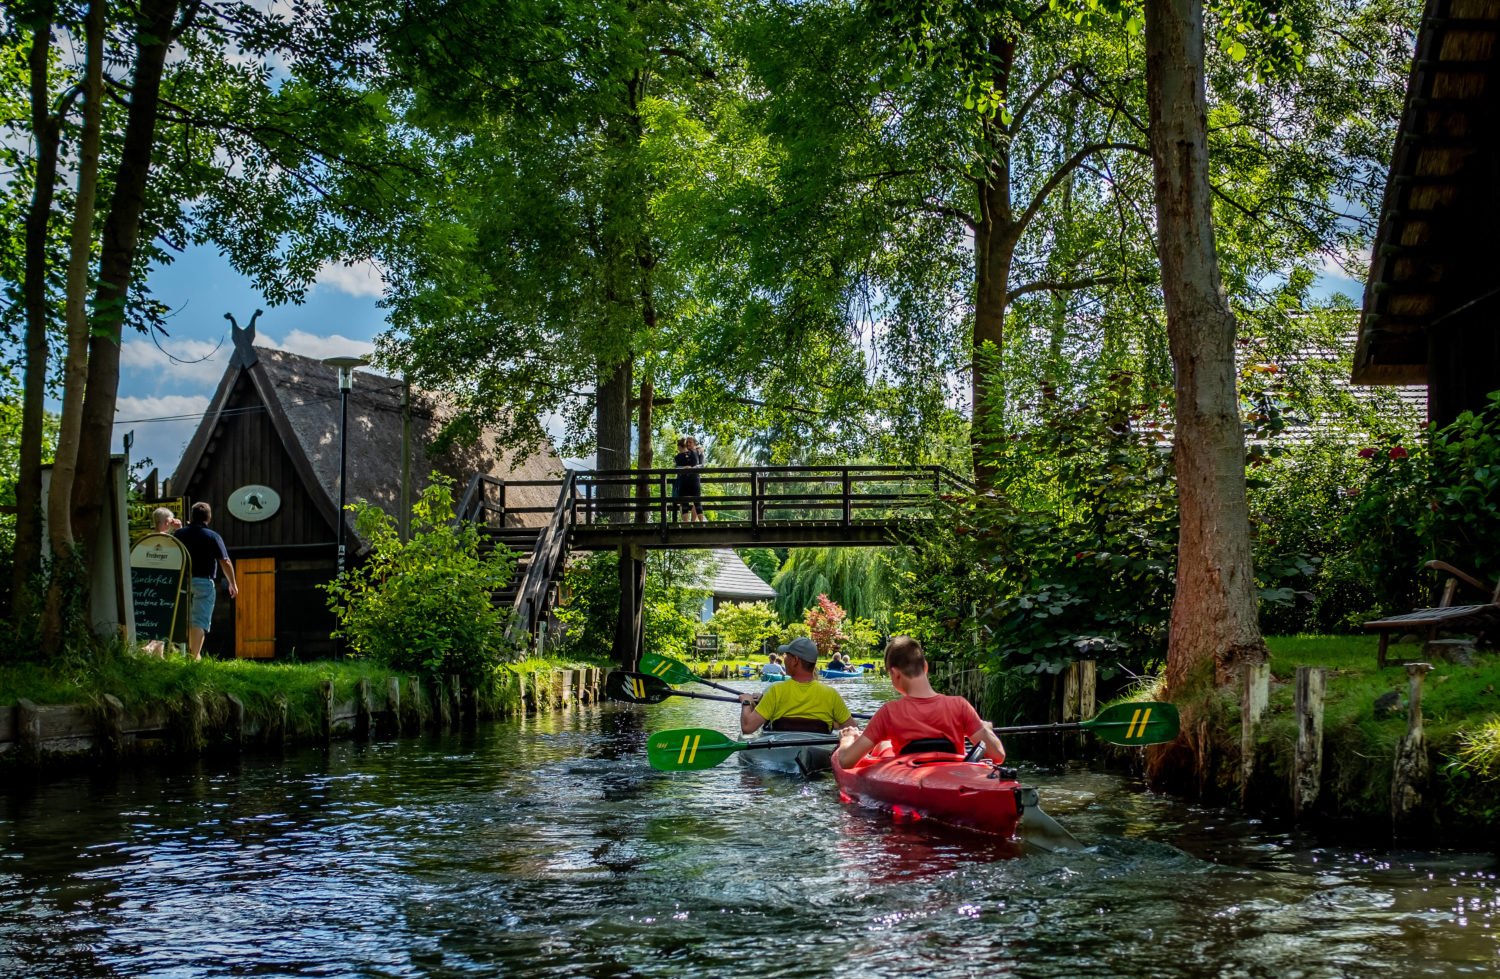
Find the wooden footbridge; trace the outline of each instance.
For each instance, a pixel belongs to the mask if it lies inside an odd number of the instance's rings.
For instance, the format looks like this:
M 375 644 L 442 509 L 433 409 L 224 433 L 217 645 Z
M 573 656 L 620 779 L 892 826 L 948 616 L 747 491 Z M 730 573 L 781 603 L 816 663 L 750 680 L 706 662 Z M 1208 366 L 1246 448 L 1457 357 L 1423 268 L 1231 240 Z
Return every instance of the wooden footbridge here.
M 935 498 L 948 494 L 969 494 L 973 485 L 941 466 L 789 466 L 701 468 L 703 520 L 690 522 L 678 506 L 674 491 L 677 470 L 571 471 L 558 481 L 507 481 L 480 474 L 471 480 L 459 510 L 460 518 L 477 523 L 492 540 L 522 552 L 522 563 L 509 598 L 517 613 L 512 629 L 543 639 L 569 552 L 615 550 L 619 555 L 621 607 L 613 655 L 624 664 L 638 660 L 643 638 L 642 600 L 646 551 L 653 548 L 876 546 L 897 543 L 919 533 L 932 517 Z M 515 487 L 556 488 L 552 507 L 515 505 Z M 548 521 L 538 530 L 534 517 L 543 513 Z

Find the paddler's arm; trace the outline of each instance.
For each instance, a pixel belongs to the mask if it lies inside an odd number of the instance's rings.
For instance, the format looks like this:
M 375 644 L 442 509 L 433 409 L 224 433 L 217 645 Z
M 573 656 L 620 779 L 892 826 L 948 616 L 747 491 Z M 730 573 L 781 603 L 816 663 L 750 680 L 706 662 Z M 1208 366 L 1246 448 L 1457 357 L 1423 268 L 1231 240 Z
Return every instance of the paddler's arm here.
M 741 710 L 740 719 L 742 734 L 752 734 L 759 730 L 766 722 L 766 718 L 757 712 L 755 708 L 760 698 L 758 694 L 744 693 L 740 695 Z
M 859 732 L 858 727 L 843 728 L 838 754 L 838 762 L 841 768 L 850 768 L 875 747 L 874 742 Z
M 985 749 L 985 756 L 991 759 L 998 764 L 1003 764 L 1006 756 L 1003 744 L 997 735 L 993 732 L 991 723 L 985 720 L 978 729 L 968 735 L 969 740 L 977 744 L 982 744 Z

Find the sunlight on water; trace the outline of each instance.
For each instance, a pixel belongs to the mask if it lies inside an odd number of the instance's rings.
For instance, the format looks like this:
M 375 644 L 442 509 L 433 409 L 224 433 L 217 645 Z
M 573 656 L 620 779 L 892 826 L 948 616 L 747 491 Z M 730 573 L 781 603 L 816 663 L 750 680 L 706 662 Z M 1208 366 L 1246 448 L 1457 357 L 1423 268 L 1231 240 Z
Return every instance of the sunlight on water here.
M 730 764 L 702 773 L 660 774 L 644 764 L 646 730 L 680 726 L 733 727 L 733 705 L 674 700 L 653 708 L 606 707 L 493 725 L 471 736 L 433 738 L 175 766 L 146 764 L 118 773 L 71 777 L 0 793 L 0 976 L 153 976 L 874 976 L 1186 976 L 1489 975 L 1500 971 L 1500 895 L 1493 856 L 1335 848 L 1253 819 L 1152 796 L 1118 776 L 1084 771 L 1028 771 L 1050 812 L 1090 846 L 1083 852 L 1042 854 L 1013 843 L 949 832 L 839 803 L 832 783 L 765 774 Z M 871 708 L 884 690 L 878 681 L 843 684 L 853 707 Z

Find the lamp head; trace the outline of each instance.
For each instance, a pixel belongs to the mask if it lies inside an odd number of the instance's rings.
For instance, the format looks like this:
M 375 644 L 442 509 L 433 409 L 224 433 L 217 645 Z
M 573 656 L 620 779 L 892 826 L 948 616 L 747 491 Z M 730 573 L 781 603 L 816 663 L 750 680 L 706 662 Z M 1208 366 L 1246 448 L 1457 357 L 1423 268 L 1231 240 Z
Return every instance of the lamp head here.
M 324 365 L 336 368 L 338 372 L 339 387 L 341 391 L 349 391 L 352 386 L 352 373 L 355 368 L 365 366 L 370 362 L 368 358 L 353 356 L 328 357 L 321 361 Z

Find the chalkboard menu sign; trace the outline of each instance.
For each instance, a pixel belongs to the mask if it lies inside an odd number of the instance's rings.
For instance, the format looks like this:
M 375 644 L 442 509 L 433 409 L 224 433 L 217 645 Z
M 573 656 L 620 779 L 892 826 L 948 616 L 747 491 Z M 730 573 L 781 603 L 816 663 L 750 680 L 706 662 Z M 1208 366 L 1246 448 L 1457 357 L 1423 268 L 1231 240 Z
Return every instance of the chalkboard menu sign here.
M 174 536 L 152 533 L 138 541 L 131 549 L 131 577 L 137 639 L 143 642 L 155 640 L 172 641 L 179 616 L 185 614 L 185 603 L 182 599 L 184 584 L 190 571 L 190 561 L 186 549 Z

